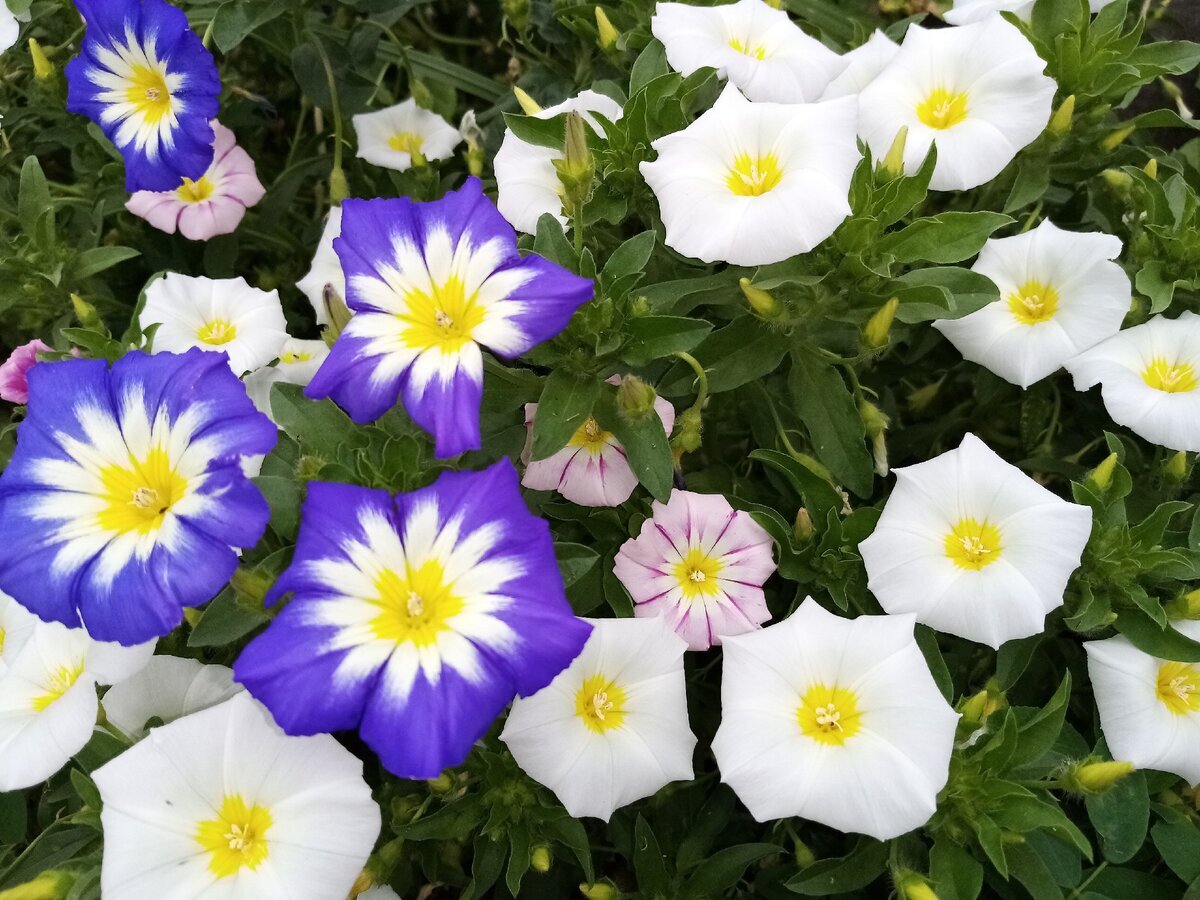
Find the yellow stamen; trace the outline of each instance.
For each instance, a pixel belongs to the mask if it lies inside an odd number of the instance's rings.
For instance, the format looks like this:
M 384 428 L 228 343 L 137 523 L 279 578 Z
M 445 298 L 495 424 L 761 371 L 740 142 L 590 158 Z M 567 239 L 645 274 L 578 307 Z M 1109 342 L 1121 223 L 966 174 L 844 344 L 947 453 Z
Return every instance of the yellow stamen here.
M 611 438 L 611 434 L 600 427 L 595 418 L 589 417 L 585 423 L 577 429 L 568 442 L 568 446 L 585 448 L 597 454 L 607 446 Z
M 125 90 L 126 101 L 134 107 L 135 114 L 139 114 L 147 124 L 156 124 L 172 113 L 172 99 L 165 80 L 165 72 L 142 65 L 135 65 L 129 80 L 129 85 Z
M 228 343 L 236 338 L 238 330 L 236 325 L 226 320 L 218 319 L 205 323 L 197 332 L 198 339 L 207 344 L 216 346 Z
M 1008 307 L 1019 323 L 1026 325 L 1033 325 L 1048 321 L 1055 315 L 1059 300 L 1058 291 L 1048 284 L 1035 280 L 1030 280 L 1021 285 L 1016 292 L 1007 298 Z
M 268 858 L 270 850 L 267 834 L 273 825 L 273 819 L 267 808 L 257 805 L 250 807 L 239 794 L 225 797 L 216 819 L 199 823 L 195 838 L 202 847 L 211 854 L 208 869 L 220 879 L 234 875 L 243 867 L 255 870 Z
M 1182 393 L 1196 390 L 1198 383 L 1192 365 L 1185 363 L 1170 363 L 1162 356 L 1154 358 L 1142 373 L 1143 380 L 1150 387 L 1166 393 Z
M 967 517 L 958 521 L 946 536 L 944 542 L 945 553 L 959 568 L 978 571 L 1000 559 L 1002 547 L 1000 530 L 985 520 L 981 523 L 973 517 Z
M 1200 712 L 1200 667 L 1180 662 L 1166 662 L 1160 668 L 1157 680 L 1157 697 L 1173 715 L 1185 715 Z
M 744 152 L 737 155 L 728 170 L 726 178 L 726 185 L 730 192 L 738 196 L 759 196 L 770 191 L 778 185 L 783 176 L 777 157 L 773 152 L 754 157 Z
M 926 99 L 919 104 L 916 111 L 920 121 L 930 127 L 943 130 L 950 128 L 962 122 L 968 115 L 968 96 L 966 92 L 953 92 L 940 87 L 933 90 Z
M 674 565 L 673 573 L 678 581 L 684 598 L 688 600 L 704 599 L 716 595 L 721 590 L 717 579 L 724 566 L 722 561 L 706 554 L 699 548 L 691 548 L 683 558 Z
M 398 644 L 411 643 L 419 647 L 434 646 L 441 634 L 450 628 L 449 621 L 464 609 L 464 600 L 453 592 L 452 585 L 447 584 L 444 571 L 437 561 L 431 560 L 414 569 L 410 566 L 404 573 L 387 569 L 376 580 L 377 597 L 369 602 L 379 610 L 369 624 L 376 637 Z
M 397 315 L 406 326 L 401 338 L 406 346 L 422 350 L 437 349 L 446 354 L 455 353 L 472 340 L 473 331 L 485 320 L 486 308 L 476 302 L 476 295 L 467 295 L 462 280 L 454 276 L 441 285 L 435 285 L 429 294 L 419 291 L 406 294 L 407 310 Z
M 395 151 L 407 153 L 414 155 L 421 152 L 424 138 L 420 135 L 412 132 L 398 132 L 388 139 L 388 146 Z
M 158 529 L 173 505 L 186 494 L 188 481 L 176 472 L 166 451 L 156 447 L 141 461 L 131 456 L 127 466 L 117 465 L 107 466 L 100 471 L 106 505 L 97 515 L 97 524 L 104 530 L 123 533 L 131 531 L 146 534 Z
M 827 745 L 840 746 L 855 735 L 863 725 L 857 697 L 853 691 L 836 686 L 829 687 L 820 682 L 809 688 L 803 696 L 796 713 L 802 733 L 816 741 Z
M 210 198 L 215 192 L 215 185 L 206 176 L 202 176 L 199 180 L 195 181 L 189 178 L 183 177 L 181 186 L 176 191 L 178 198 L 186 203 L 193 204 L 204 202 Z
M 34 697 L 31 703 L 33 710 L 40 712 L 45 710 L 65 695 L 76 683 L 82 675 L 84 667 L 82 660 L 67 666 L 61 666 L 51 674 L 47 681 L 43 686 L 44 692 Z
M 596 675 L 586 678 L 576 696 L 576 714 L 590 730 L 601 733 L 621 726 L 624 716 L 624 706 L 627 700 L 625 691 L 618 685 L 602 675 Z
M 737 52 L 758 60 L 763 60 L 766 55 L 766 48 L 762 45 L 752 45 L 736 37 L 731 37 L 728 42 L 728 45 Z

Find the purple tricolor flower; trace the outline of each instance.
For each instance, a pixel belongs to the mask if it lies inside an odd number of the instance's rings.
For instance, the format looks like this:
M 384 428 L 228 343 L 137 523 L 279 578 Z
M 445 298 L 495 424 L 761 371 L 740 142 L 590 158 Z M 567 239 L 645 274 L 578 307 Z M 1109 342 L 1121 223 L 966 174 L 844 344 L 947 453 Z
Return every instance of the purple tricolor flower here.
M 98 124 L 125 157 L 127 190 L 167 191 L 177 188 L 183 179 L 200 180 L 213 160 L 214 133 L 209 121 L 217 115 L 220 84 L 214 60 L 197 35 L 191 31 L 185 13 L 160 0 L 74 0 L 88 28 L 79 55 L 66 66 L 69 111 L 85 115 Z
M 25 404 L 28 400 L 27 372 L 37 363 L 37 353 L 52 352 L 53 348 L 41 340 L 35 338 L 29 342 L 15 348 L 8 358 L 0 365 L 0 399 L 17 404 Z
M 241 471 L 241 457 L 269 453 L 278 437 L 274 425 L 254 408 L 223 354 L 194 350 L 181 355 L 129 353 L 109 368 L 105 361 L 77 359 L 37 364 L 30 370 L 28 415 L 19 427 L 16 451 L 0 478 L 0 588 L 42 619 L 85 628 L 95 639 L 131 645 L 168 633 L 182 620 L 182 609 L 208 601 L 228 580 L 238 563 L 235 548 L 254 546 L 270 517 L 266 501 Z
M 344 484 L 309 483 L 294 561 L 272 590 L 272 599 L 293 591 L 293 599 L 262 635 L 253 640 L 234 665 L 235 675 L 290 734 L 301 735 L 357 728 L 392 773 L 409 778 L 431 778 L 464 760 L 473 745 L 515 695 L 528 696 L 549 684 L 581 652 L 592 627 L 573 616 L 565 597 L 548 526 L 524 507 L 514 468 L 505 460 L 481 471 L 444 473 L 429 487 L 401 495 Z
M 513 358 L 562 331 L 575 310 L 593 296 L 593 284 L 536 255 L 519 256 L 513 229 L 484 195 L 479 180 L 471 177 L 463 187 L 434 202 L 420 203 L 405 198 L 344 201 L 340 237 L 333 242 L 347 280 L 347 304 L 355 313 L 306 392 L 311 398 L 331 397 L 360 424 L 384 415 L 400 394 L 411 419 L 435 436 L 437 456 L 446 457 L 480 447 L 479 413 L 483 373 L 481 345 L 504 358 Z

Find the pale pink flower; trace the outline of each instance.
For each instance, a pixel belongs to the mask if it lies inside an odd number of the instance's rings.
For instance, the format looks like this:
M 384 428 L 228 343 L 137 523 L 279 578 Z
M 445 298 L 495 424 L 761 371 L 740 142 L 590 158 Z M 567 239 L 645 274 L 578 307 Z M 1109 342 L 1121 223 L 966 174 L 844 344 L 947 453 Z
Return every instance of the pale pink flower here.
M 615 574 L 633 597 L 635 616 L 664 616 L 694 651 L 721 644 L 721 638 L 755 630 L 771 617 L 761 586 L 776 569 L 771 536 L 746 513 L 734 510 L 723 496 L 674 490 L 666 505 L 654 501 L 651 518 L 643 523 L 639 537 L 626 541 L 615 558 Z
M 15 404 L 25 404 L 28 400 L 27 372 L 37 361 L 37 353 L 52 351 L 52 348 L 39 339 L 35 339 L 14 349 L 11 355 L 0 366 L 0 398 Z
M 206 173 L 196 182 L 185 178 L 177 190 L 161 192 L 138 191 L 125 203 L 128 210 L 169 235 L 177 231 L 190 240 L 207 240 L 215 236 L 233 232 L 239 225 L 247 209 L 257 204 L 265 194 L 265 189 L 257 177 L 255 164 L 247 152 L 237 145 L 232 131 L 213 119 L 212 124 L 215 133 L 213 161 Z

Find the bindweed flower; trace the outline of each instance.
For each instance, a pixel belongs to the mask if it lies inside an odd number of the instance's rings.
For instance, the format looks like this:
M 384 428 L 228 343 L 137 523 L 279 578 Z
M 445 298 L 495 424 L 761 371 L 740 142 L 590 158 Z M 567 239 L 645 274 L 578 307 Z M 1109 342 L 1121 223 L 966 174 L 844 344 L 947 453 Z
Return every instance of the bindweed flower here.
M 847 64 L 844 70 L 828 84 L 819 99 L 827 100 L 860 93 L 882 73 L 899 52 L 900 46 L 892 40 L 882 31 L 876 29 L 865 43 L 844 54 L 842 58 Z
M 1131 763 L 1138 768 L 1169 772 L 1182 778 L 1193 786 L 1200 785 L 1200 665 L 1156 658 L 1136 647 L 1123 635 L 1104 640 L 1086 642 L 1084 646 L 1104 737 L 1115 760 Z M 1200 621 L 1175 621 L 1171 626 L 1192 640 L 1200 640 Z
M 564 152 L 524 142 L 510 130 L 506 130 L 500 147 L 493 161 L 497 187 L 497 208 L 507 221 L 518 231 L 535 235 L 539 218 L 549 212 L 566 228 L 568 220 L 564 213 L 563 188 L 555 163 L 564 160 Z M 598 135 L 604 135 L 603 126 L 594 114 L 598 114 L 611 122 L 619 120 L 622 114 L 622 106 L 608 96 L 586 89 L 577 96 L 557 105 L 531 113 L 535 118 L 548 119 L 567 112 L 577 112 L 589 128 Z
M 221 703 L 243 690 L 233 679 L 233 671 L 225 666 L 204 664 L 197 660 L 163 655 L 152 657 L 140 671 L 110 688 L 105 694 L 101 703 L 108 724 L 136 742 L 146 736 L 149 723 L 154 719 L 166 724 Z
M 177 231 L 190 240 L 205 241 L 218 235 L 229 234 L 236 230 L 248 208 L 257 204 L 265 194 L 265 189 L 258 179 L 254 162 L 246 151 L 237 145 L 234 134 L 214 119 L 211 123 L 215 134 L 213 162 L 199 179 L 186 178 L 172 191 L 137 191 L 126 203 L 127 209 L 163 232 L 173 234 Z
M 294 591 L 294 597 L 263 634 L 253 640 L 234 665 L 236 676 L 290 734 L 357 729 L 389 770 L 402 777 L 433 779 L 449 766 L 458 765 L 516 693 L 527 696 L 545 687 L 579 654 L 591 629 L 573 616 L 564 594 L 548 526 L 526 510 L 511 463 L 502 461 L 481 472 L 444 472 L 431 486 L 400 496 L 356 486 L 310 482 L 293 563 L 277 583 L 269 600 Z
M 686 76 L 704 67 L 711 67 L 754 102 L 801 103 L 818 99 L 831 80 L 845 68 L 845 61 L 819 41 L 805 33 L 785 12 L 760 0 L 738 0 L 731 4 L 708 7 L 695 6 L 684 3 L 658 2 L 651 20 L 651 32 L 664 45 L 667 61 L 673 69 Z
M 531 778 L 550 789 L 573 817 L 592 816 L 608 821 L 615 809 L 651 795 L 671 781 L 693 778 L 692 755 L 696 740 L 688 724 L 683 658 L 688 646 L 671 629 L 663 618 L 587 620 L 594 628 L 582 652 L 551 684 L 530 697 L 516 700 L 500 735 L 518 764 Z
M 100 887 L 106 900 L 144 900 L 151 897 L 202 897 L 206 900 L 312 900 L 347 897 L 380 832 L 381 815 L 362 774 L 362 763 L 331 736 L 289 737 L 281 732 L 264 710 L 243 692 L 218 705 L 152 730 L 148 737 L 92 773 L 104 803 L 101 815 L 104 837 Z
M 418 106 L 415 99 L 410 98 L 401 103 L 378 111 L 354 115 L 352 119 L 358 142 L 357 156 L 375 165 L 400 171 L 423 165 L 430 160 L 442 160 L 451 158 L 462 137 L 459 131 L 437 114 Z
M 37 363 L 37 353 L 52 352 L 53 348 L 39 339 L 35 339 L 25 344 L 18 346 L 0 366 L 0 398 L 14 404 L 25 404 L 28 400 L 27 372 Z
M 296 283 L 296 287 L 307 297 L 313 309 L 317 325 L 328 325 L 328 314 L 324 299 L 326 287 L 331 287 L 338 297 L 345 298 L 346 286 L 341 264 L 333 245 L 334 240 L 340 236 L 342 217 L 342 206 L 332 206 L 329 211 L 309 270 L 303 278 Z
M 897 482 L 872 535 L 858 545 L 868 574 L 868 586 L 886 612 L 893 614 L 915 613 L 917 621 L 939 630 L 998 648 L 1003 642 L 1043 632 L 1047 613 L 1061 605 L 1068 578 L 1078 566 L 1091 529 L 1091 509 L 1060 498 L 1005 461 L 974 435 L 966 434 L 959 447 L 923 463 L 896 469 Z
M 983 21 L 1000 12 L 1011 12 L 1024 21 L 1029 21 L 1036 0 L 955 0 L 953 7 L 943 15 L 944 21 L 956 25 L 966 25 Z M 1092 13 L 1098 12 L 1113 0 L 1090 0 L 1090 8 Z
M 936 796 L 946 782 L 958 718 L 938 689 L 914 637 L 912 615 L 862 616 L 850 621 L 829 613 L 808 597 L 790 617 L 761 631 L 727 638 L 723 652 L 722 721 L 712 744 L 723 782 L 730 785 L 758 822 L 798 816 L 847 832 L 858 832 L 886 841 L 923 825 L 936 810 Z
M 997 15 L 981 23 L 934 31 L 911 25 L 898 53 L 884 71 L 859 94 L 859 130 L 876 159 L 885 155 L 902 127 L 908 129 L 904 158 L 905 170 L 911 174 L 919 168 L 932 145 L 937 144 L 937 161 L 929 187 L 934 190 L 966 190 L 991 180 L 1046 128 L 1056 87 L 1054 80 L 1043 74 L 1046 65 L 1020 30 Z
M 64 69 L 68 82 L 67 110 L 90 117 L 122 153 L 126 166 L 126 186 L 129 191 L 169 191 L 178 188 L 184 178 L 199 180 L 214 160 L 214 131 L 209 121 L 217 116 L 220 84 L 215 63 L 197 35 L 191 30 L 185 13 L 161 0 L 74 0 L 87 26 L 80 53 Z
M 658 199 L 668 247 L 708 263 L 721 261 L 746 266 L 771 264 L 810 250 L 829 237 L 851 211 L 848 199 L 851 177 L 860 158 L 855 135 L 855 100 L 848 98 L 813 104 L 751 103 L 731 85 L 726 87 L 714 105 L 683 130 L 652 142 L 658 159 L 640 164 L 641 173 Z
M 145 305 L 139 315 L 139 325 L 144 332 L 153 325 L 158 326 L 153 336 L 153 352 L 180 353 L 193 348 L 224 355 L 235 374 L 256 370 L 266 365 L 278 356 L 287 338 L 286 323 L 277 291 L 265 292 L 248 285 L 244 278 L 214 279 L 168 273 L 145 288 Z
M 1067 232 L 1045 219 L 1036 229 L 1010 237 L 988 240 L 971 269 L 990 279 L 1000 291 L 1000 299 L 964 317 L 937 321 L 933 324 L 967 358 L 1023 389 L 1051 374 L 1070 359 L 1116 333 L 1130 307 L 1131 287 L 1129 278 L 1114 260 L 1121 254 L 1121 240 L 1109 234 Z
M 612 433 L 605 430 L 591 417 L 575 431 L 564 448 L 542 460 L 531 460 L 532 427 L 538 404 L 525 404 L 525 421 L 529 432 L 522 459 L 526 467 L 521 483 L 532 490 L 554 490 L 571 502 L 590 507 L 615 507 L 628 500 L 639 483 L 629 463 L 623 446 Z M 675 420 L 674 407 L 662 397 L 654 397 L 653 408 L 663 424 L 665 433 L 670 434 Z M 608 383 L 620 382 L 619 376 L 614 376 Z
M 484 195 L 479 180 L 471 177 L 463 188 L 433 202 L 419 203 L 406 199 L 347 200 L 343 205 L 342 235 L 333 243 L 347 277 L 347 303 L 355 312 L 305 392 L 310 398 L 332 397 L 359 424 L 379 419 L 402 395 L 406 411 L 417 424 L 434 435 L 437 457 L 449 457 L 480 446 L 479 412 L 482 392 L 482 345 L 504 359 L 516 357 L 560 332 L 578 307 L 592 298 L 592 283 L 535 254 L 519 256 L 514 232 Z
M 1156 316 L 1143 324 L 1124 330 L 1067 362 L 1066 367 L 1073 377 L 1075 388 L 1081 392 L 1101 383 L 1104 406 L 1112 419 L 1147 440 L 1173 450 L 1200 451 L 1200 316 L 1185 310 L 1175 319 Z
M 17 450 L 0 478 L 0 587 L 43 619 L 86 628 L 95 639 L 133 645 L 167 633 L 183 619 L 183 608 L 205 603 L 226 583 L 237 565 L 236 548 L 254 546 L 264 531 L 270 514 L 264 498 L 242 473 L 240 458 L 269 453 L 278 438 L 275 427 L 255 410 L 222 356 L 195 351 L 148 356 L 135 350 L 109 367 L 103 360 L 71 360 L 39 364 L 31 370 L 28 415 L 18 428 Z
M 94 641 L 83 629 L 69 629 L 60 624 L 42 622 L 6 595 L 0 592 L 0 791 L 19 790 L 42 782 L 63 767 L 91 738 L 98 713 L 97 684 L 115 684 L 145 666 L 154 650 L 153 642 L 130 648 Z
M 0 0 L 0 54 L 8 50 L 17 42 L 19 35 L 19 22 L 10 10 L 4 0 Z
M 667 504 L 653 502 L 651 519 L 645 521 L 637 538 L 625 541 L 615 559 L 615 574 L 632 596 L 635 616 L 663 616 L 694 650 L 703 650 L 722 643 L 723 638 L 756 629 L 771 617 L 761 586 L 775 570 L 772 538 L 745 512 L 734 510 L 723 496 L 673 490 Z
M 264 367 L 246 375 L 244 381 L 248 395 L 259 411 L 272 418 L 270 399 L 272 386 L 276 383 L 308 385 L 329 353 L 327 345 L 322 340 L 300 340 L 288 337 L 280 350 L 277 363 L 273 366 Z

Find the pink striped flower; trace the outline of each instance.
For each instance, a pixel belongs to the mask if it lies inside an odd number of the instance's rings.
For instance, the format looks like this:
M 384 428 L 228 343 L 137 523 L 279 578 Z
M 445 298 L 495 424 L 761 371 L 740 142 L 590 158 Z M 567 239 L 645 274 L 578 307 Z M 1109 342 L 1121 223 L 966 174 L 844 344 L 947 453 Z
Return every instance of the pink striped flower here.
M 11 355 L 0 366 L 0 398 L 15 404 L 25 404 L 28 400 L 27 372 L 37 361 L 37 353 L 52 351 L 52 348 L 39 339 L 35 339 L 14 349 Z
M 721 638 L 755 630 L 771 617 L 761 585 L 776 570 L 771 537 L 747 513 L 734 510 L 723 496 L 674 490 L 667 504 L 653 503 L 652 518 L 644 522 L 638 538 L 627 540 L 615 558 L 615 574 L 633 597 L 635 616 L 663 616 L 694 651 L 721 644 Z
M 257 204 L 265 194 L 265 189 L 257 177 L 255 164 L 247 152 L 237 145 L 232 131 L 213 119 L 211 123 L 215 133 L 213 163 L 199 180 L 184 178 L 179 187 L 172 191 L 138 191 L 125 203 L 128 210 L 169 235 L 177 231 L 190 240 L 205 241 L 215 236 L 233 232 L 239 225 L 247 209 Z

